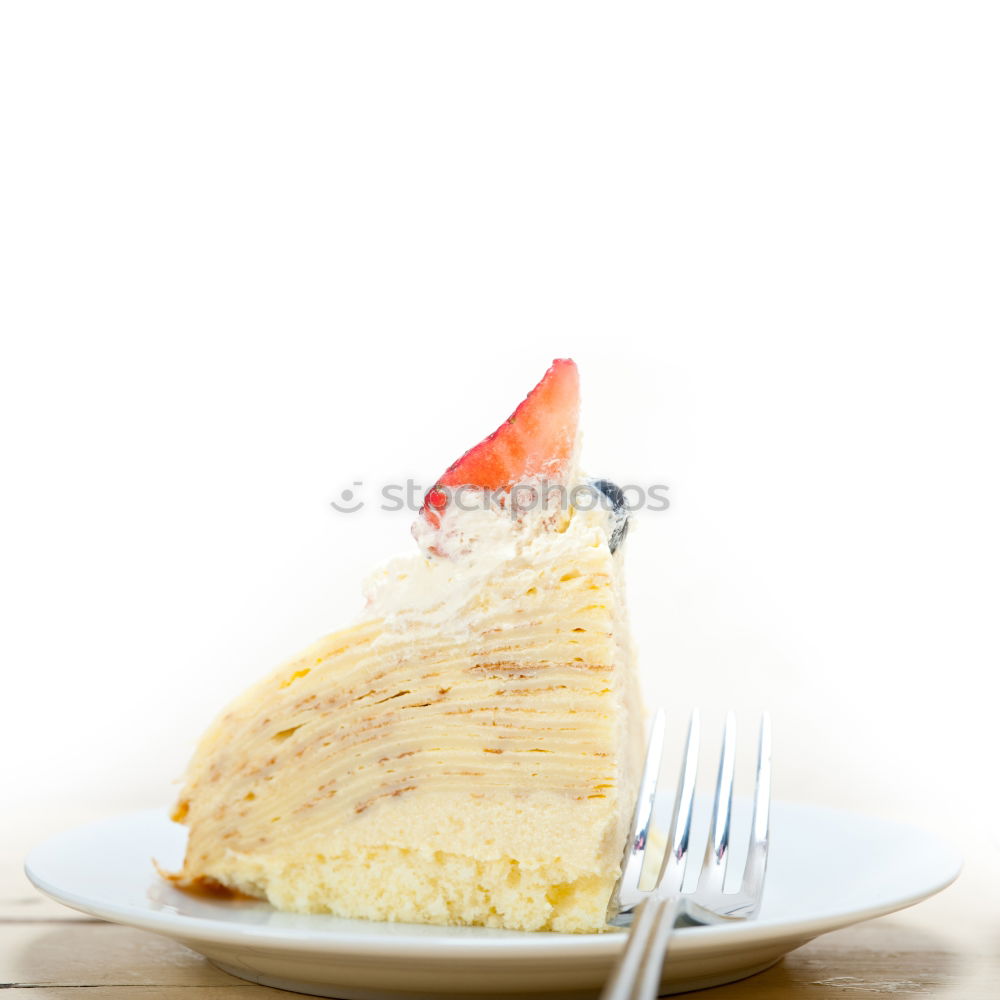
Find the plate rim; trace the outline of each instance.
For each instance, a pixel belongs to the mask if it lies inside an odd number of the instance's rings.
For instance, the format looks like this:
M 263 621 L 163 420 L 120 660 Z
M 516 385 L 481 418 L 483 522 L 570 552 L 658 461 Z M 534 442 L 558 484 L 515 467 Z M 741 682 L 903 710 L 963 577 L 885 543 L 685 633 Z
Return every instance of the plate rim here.
M 440 937 L 397 934 L 385 938 L 375 933 L 334 930 L 328 932 L 235 923 L 136 905 L 95 900 L 53 884 L 38 871 L 40 858 L 84 831 L 129 822 L 171 822 L 162 807 L 121 813 L 78 825 L 49 836 L 30 851 L 24 862 L 24 874 L 39 891 L 65 906 L 99 918 L 183 940 L 222 945 L 268 945 L 292 952 L 315 953 L 319 948 L 329 955 L 348 950 L 352 955 L 383 955 L 430 960 L 501 958 L 571 958 L 586 953 L 593 958 L 614 957 L 622 947 L 627 936 L 617 931 L 593 934 L 554 934 L 542 932 L 511 932 L 511 937 Z M 903 910 L 944 890 L 960 876 L 963 863 L 960 852 L 948 841 L 918 826 L 840 808 L 788 801 L 779 806 L 812 813 L 823 812 L 903 831 L 934 843 L 941 867 L 937 874 L 909 892 L 883 897 L 866 906 L 822 911 L 806 919 L 781 917 L 708 927 L 677 928 L 673 948 L 690 955 L 714 950 L 719 946 L 747 947 L 785 940 L 803 943 L 823 933 Z

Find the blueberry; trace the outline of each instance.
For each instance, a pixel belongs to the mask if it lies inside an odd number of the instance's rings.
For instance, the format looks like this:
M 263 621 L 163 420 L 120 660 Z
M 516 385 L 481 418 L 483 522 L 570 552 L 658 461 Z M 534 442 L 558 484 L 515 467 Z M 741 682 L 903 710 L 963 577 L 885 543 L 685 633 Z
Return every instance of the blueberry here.
M 610 552 L 614 553 L 620 546 L 627 535 L 629 520 L 629 512 L 623 492 L 617 484 L 607 480 L 590 480 L 590 485 L 604 497 L 603 506 L 610 506 L 610 514 L 613 526 L 609 541 Z

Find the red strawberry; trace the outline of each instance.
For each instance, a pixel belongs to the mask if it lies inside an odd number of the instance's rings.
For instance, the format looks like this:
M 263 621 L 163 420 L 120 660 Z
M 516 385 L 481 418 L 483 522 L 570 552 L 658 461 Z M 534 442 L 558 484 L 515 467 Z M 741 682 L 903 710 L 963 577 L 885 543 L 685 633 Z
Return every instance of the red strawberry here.
M 465 485 L 491 490 L 503 489 L 530 479 L 543 478 L 559 482 L 567 474 L 576 439 L 579 411 L 579 378 L 576 364 L 570 359 L 556 359 L 541 380 L 514 412 L 498 429 L 452 464 L 425 496 L 421 513 L 434 527 L 440 522 L 439 513 L 448 503 L 448 490 L 440 487 L 454 488 Z

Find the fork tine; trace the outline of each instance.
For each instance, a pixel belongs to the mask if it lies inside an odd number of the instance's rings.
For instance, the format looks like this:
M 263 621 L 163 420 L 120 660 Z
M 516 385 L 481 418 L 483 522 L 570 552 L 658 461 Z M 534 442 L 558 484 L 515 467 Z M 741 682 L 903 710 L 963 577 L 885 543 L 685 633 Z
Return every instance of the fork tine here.
M 721 753 L 710 829 L 706 846 L 706 851 L 697 891 L 701 893 L 722 893 L 728 861 L 733 783 L 735 767 L 735 714 L 730 711 L 727 715 Z
M 616 919 L 622 910 L 634 906 L 647 849 L 653 807 L 661 769 L 665 726 L 665 713 L 662 708 L 657 710 L 651 722 L 646 755 L 638 796 L 628 839 L 626 843 L 621 875 L 609 902 L 608 915 L 609 922 Z
M 769 714 L 765 712 L 761 717 L 759 732 L 757 770 L 756 774 L 750 844 L 743 876 L 741 892 L 755 901 L 752 912 L 756 912 L 760 904 L 766 870 L 769 834 L 769 812 L 771 789 L 771 726 Z
M 666 849 L 654 892 L 659 896 L 672 895 L 680 892 L 686 870 L 694 796 L 694 788 L 697 776 L 700 736 L 700 715 L 696 710 L 691 713 L 688 731 L 667 839 Z

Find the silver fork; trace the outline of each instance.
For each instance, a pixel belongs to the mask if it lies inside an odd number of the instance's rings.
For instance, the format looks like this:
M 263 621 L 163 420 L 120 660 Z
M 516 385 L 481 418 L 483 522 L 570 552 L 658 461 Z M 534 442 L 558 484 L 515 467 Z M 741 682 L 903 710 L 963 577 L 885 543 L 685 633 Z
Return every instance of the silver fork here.
M 711 822 L 696 890 L 686 893 L 682 890 L 689 851 L 700 733 L 699 713 L 692 712 L 662 865 L 654 887 L 648 890 L 638 888 L 646 853 L 654 804 L 661 795 L 659 785 L 664 734 L 664 713 L 659 710 L 652 723 L 638 799 L 620 877 L 609 906 L 609 922 L 621 926 L 631 925 L 628 942 L 601 996 L 602 1000 L 649 1000 L 656 997 L 672 930 L 680 922 L 691 924 L 715 924 L 749 919 L 757 915 L 762 898 L 768 847 L 771 764 L 771 737 L 769 716 L 762 714 L 759 730 L 757 766 L 749 848 L 740 889 L 726 893 L 724 884 L 728 862 L 733 780 L 735 769 L 735 714 L 727 714 L 714 797 Z

